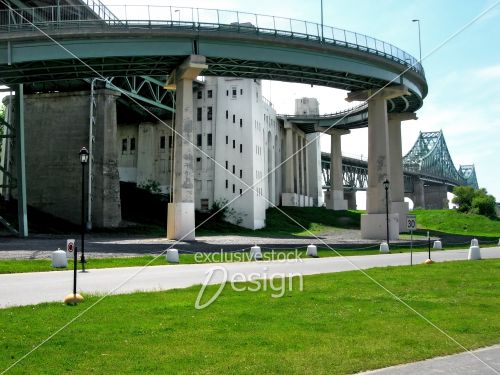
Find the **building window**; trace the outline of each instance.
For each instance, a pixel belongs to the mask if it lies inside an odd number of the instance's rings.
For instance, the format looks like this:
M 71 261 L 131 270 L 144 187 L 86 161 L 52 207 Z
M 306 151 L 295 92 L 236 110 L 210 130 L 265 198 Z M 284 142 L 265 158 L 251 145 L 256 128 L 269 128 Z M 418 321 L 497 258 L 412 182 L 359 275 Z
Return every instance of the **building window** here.
M 226 178 L 225 183 L 225 187 L 227 190 L 228 186 L 228 181 Z
M 165 149 L 165 136 L 161 136 L 160 139 L 160 149 L 163 150 Z
M 225 113 L 226 115 L 226 119 L 228 119 L 229 113 L 228 115 L 228 111 L 227 109 Z
M 228 169 L 228 165 L 229 165 L 227 160 L 226 162 L 225 160 L 225 165 L 226 171 Z
M 199 107 L 197 109 L 197 121 L 202 121 L 202 109 L 203 108 Z
M 225 141 L 226 139 L 226 145 L 228 145 L 228 137 L 227 135 Z
M 242 178 L 243 178 L 243 171 L 241 168 L 239 172 L 239 177 Z
M 243 89 L 240 89 L 240 95 L 243 95 Z
M 212 135 L 213 134 L 209 133 L 207 135 L 207 146 L 212 146 Z
M 243 150 L 243 146 L 241 143 L 240 145 L 240 152 L 241 154 Z
M 124 139 L 122 139 L 122 153 L 125 153 L 127 151 L 128 145 L 128 139 L 126 138 Z
M 207 107 L 207 120 L 212 120 L 212 106 L 208 106 L 210 107 Z
M 240 119 L 240 126 L 241 128 L 243 124 L 243 120 L 241 117 Z
M 235 115 L 233 113 L 233 125 L 235 122 Z
M 232 87 L 232 97 L 234 100 L 237 96 L 237 91 L 236 87 Z
M 136 145 L 135 140 L 136 142 L 135 138 L 131 138 L 130 143 L 130 151 L 135 151 Z
M 212 98 L 212 90 L 208 90 L 207 92 L 207 96 L 208 98 Z
M 235 140 L 233 140 L 232 143 L 233 145 L 233 149 L 235 149 Z
M 197 134 L 197 146 L 202 146 L 202 136 L 201 134 Z
M 235 184 L 233 184 L 232 187 L 232 191 L 234 194 L 236 189 L 235 188 Z
M 209 209 L 209 199 L 202 199 L 200 200 L 201 206 L 202 207 L 200 207 L 202 211 L 208 211 Z
M 198 99 L 202 99 L 202 91 L 198 91 L 197 93 L 197 97 Z
M 239 189 L 239 194 L 242 195 L 242 191 L 243 193 L 242 189 Z
M 232 173 L 235 174 L 235 165 L 233 165 L 232 168 Z

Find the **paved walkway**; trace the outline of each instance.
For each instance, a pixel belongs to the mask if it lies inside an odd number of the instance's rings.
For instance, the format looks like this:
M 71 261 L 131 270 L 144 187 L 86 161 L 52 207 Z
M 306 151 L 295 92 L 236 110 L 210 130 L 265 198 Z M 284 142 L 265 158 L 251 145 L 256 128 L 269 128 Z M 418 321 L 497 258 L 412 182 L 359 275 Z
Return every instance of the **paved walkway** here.
M 282 274 L 286 275 L 293 274 L 306 275 L 354 270 L 388 266 L 409 265 L 411 254 L 405 253 L 394 254 L 304 259 L 285 261 L 240 262 L 229 263 L 176 265 L 98 269 L 93 269 L 86 273 L 78 273 L 78 290 L 83 293 L 114 294 L 131 293 L 135 291 L 153 291 L 187 287 L 204 283 L 208 273 L 216 266 L 223 267 L 229 279 L 237 273 L 243 275 L 248 280 L 252 274 L 257 274 L 261 278 L 267 278 Z M 61 301 L 63 297 L 72 291 L 73 271 L 57 271 L 53 272 L 10 274 L 0 275 L 0 308 L 15 305 L 26 305 L 44 302 Z M 436 261 L 466 260 L 468 254 L 467 250 L 434 251 L 431 257 Z M 500 247 L 481 249 L 482 258 L 500 258 Z M 222 282 L 223 272 L 219 269 L 209 283 L 216 284 Z M 414 253 L 414 263 L 422 263 L 427 257 L 427 253 Z
M 473 375 L 496 375 L 500 374 L 500 345 L 497 345 L 480 349 L 470 352 L 466 352 L 448 356 L 435 358 L 423 361 L 366 372 L 361 373 L 358 375 L 430 375 L 434 374 Z

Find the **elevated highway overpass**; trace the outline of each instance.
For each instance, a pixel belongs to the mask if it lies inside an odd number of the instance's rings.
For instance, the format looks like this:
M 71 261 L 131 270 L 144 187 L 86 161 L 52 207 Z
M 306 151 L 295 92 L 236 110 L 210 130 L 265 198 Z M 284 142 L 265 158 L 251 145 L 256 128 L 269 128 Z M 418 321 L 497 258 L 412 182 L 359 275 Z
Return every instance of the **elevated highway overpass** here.
M 193 149 L 191 132 L 188 125 L 192 119 L 190 108 L 192 80 L 199 74 L 218 76 L 252 78 L 304 83 L 346 90 L 350 101 L 363 101 L 367 105 L 356 108 L 336 124 L 339 116 L 317 119 L 317 125 L 304 122 L 300 126 L 307 132 L 324 128 L 342 131 L 363 126 L 369 127 L 368 194 L 372 197 L 362 229 L 365 238 L 377 238 L 381 236 L 379 221 L 385 209 L 385 195 L 378 183 L 389 176 L 388 163 L 379 160 L 389 160 L 388 132 L 395 147 L 401 144 L 399 128 L 402 120 L 414 117 L 414 112 L 421 107 L 428 90 L 423 68 L 415 58 L 391 44 L 357 33 L 309 22 L 279 17 L 220 10 L 143 6 L 106 8 L 98 1 L 63 1 L 51 6 L 43 1 L 0 0 L 0 84 L 9 86 L 16 91 L 18 162 L 18 182 L 21 223 L 26 223 L 23 162 L 23 92 L 37 92 L 70 90 L 75 80 L 99 78 L 113 85 L 108 77 L 164 77 L 177 87 L 176 109 L 187 116 L 177 116 L 175 128 L 179 141 L 176 145 L 176 159 L 192 159 Z M 172 223 L 178 223 L 169 233 L 170 238 L 194 238 L 194 225 L 192 165 L 184 166 L 176 166 L 177 180 L 187 182 L 174 187 L 180 200 L 171 205 Z M 80 145 L 90 138 L 90 149 L 95 135 L 84 131 L 75 142 Z M 391 234 L 397 237 L 397 213 L 391 216 Z M 396 115 L 396 125 L 388 127 L 387 113 Z M 27 235 L 27 225 L 21 228 L 20 235 Z M 283 164 L 291 163 L 290 152 Z

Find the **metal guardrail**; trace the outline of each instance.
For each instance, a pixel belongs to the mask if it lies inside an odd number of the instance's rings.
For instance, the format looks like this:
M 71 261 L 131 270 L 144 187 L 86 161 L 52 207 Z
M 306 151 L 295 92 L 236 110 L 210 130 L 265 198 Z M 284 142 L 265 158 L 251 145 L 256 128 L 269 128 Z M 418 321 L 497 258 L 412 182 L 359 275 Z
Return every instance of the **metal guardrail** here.
M 328 119 L 334 117 L 344 116 L 348 116 L 354 114 L 356 114 L 368 108 L 367 102 L 359 105 L 338 111 L 333 113 L 313 115 L 309 114 L 304 115 L 300 114 L 291 115 L 285 114 L 278 114 L 275 116 L 282 118 L 300 118 L 305 117 L 313 119 Z
M 288 18 L 234 11 L 212 9 L 163 6 L 135 5 L 104 6 L 99 0 L 85 0 L 89 6 L 53 6 L 14 10 L 0 10 L 0 29 L 10 32 L 23 31 L 34 28 L 33 24 L 43 29 L 59 29 L 79 27 L 107 26 L 112 28 L 141 29 L 166 29 L 243 33 L 311 41 L 326 45 L 354 49 L 392 60 L 425 77 L 423 67 L 413 56 L 389 43 L 359 33 L 306 21 Z M 99 15 L 102 19 L 96 19 L 95 14 Z

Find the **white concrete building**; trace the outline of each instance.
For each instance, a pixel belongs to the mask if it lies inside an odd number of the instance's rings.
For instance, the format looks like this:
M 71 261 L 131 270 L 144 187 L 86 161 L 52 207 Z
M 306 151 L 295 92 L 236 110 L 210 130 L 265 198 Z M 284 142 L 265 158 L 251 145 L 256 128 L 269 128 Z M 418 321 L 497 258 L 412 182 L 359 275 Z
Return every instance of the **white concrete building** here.
M 287 205 L 308 206 L 322 204 L 319 136 L 294 157 L 291 192 L 283 198 L 285 171 L 280 165 L 288 153 L 293 153 L 307 144 L 307 140 L 313 140 L 294 125 L 280 123 L 270 102 L 263 97 L 260 80 L 232 78 L 209 77 L 194 89 L 193 97 L 194 145 L 198 148 L 195 152 L 194 178 L 195 182 L 195 206 L 197 210 L 208 211 L 215 202 L 223 203 L 230 202 L 230 207 L 235 214 L 230 221 L 251 229 L 258 229 L 265 226 L 266 209 L 273 205 Z M 121 182 L 135 182 L 139 186 L 147 186 L 160 189 L 164 193 L 170 193 L 174 133 L 164 124 L 142 123 L 138 125 L 118 125 L 118 165 Z M 319 113 L 317 99 L 303 98 L 297 100 L 296 109 L 311 114 Z M 293 138 L 291 148 L 285 151 L 285 127 L 292 130 Z M 290 193 L 295 198 L 290 200 Z

